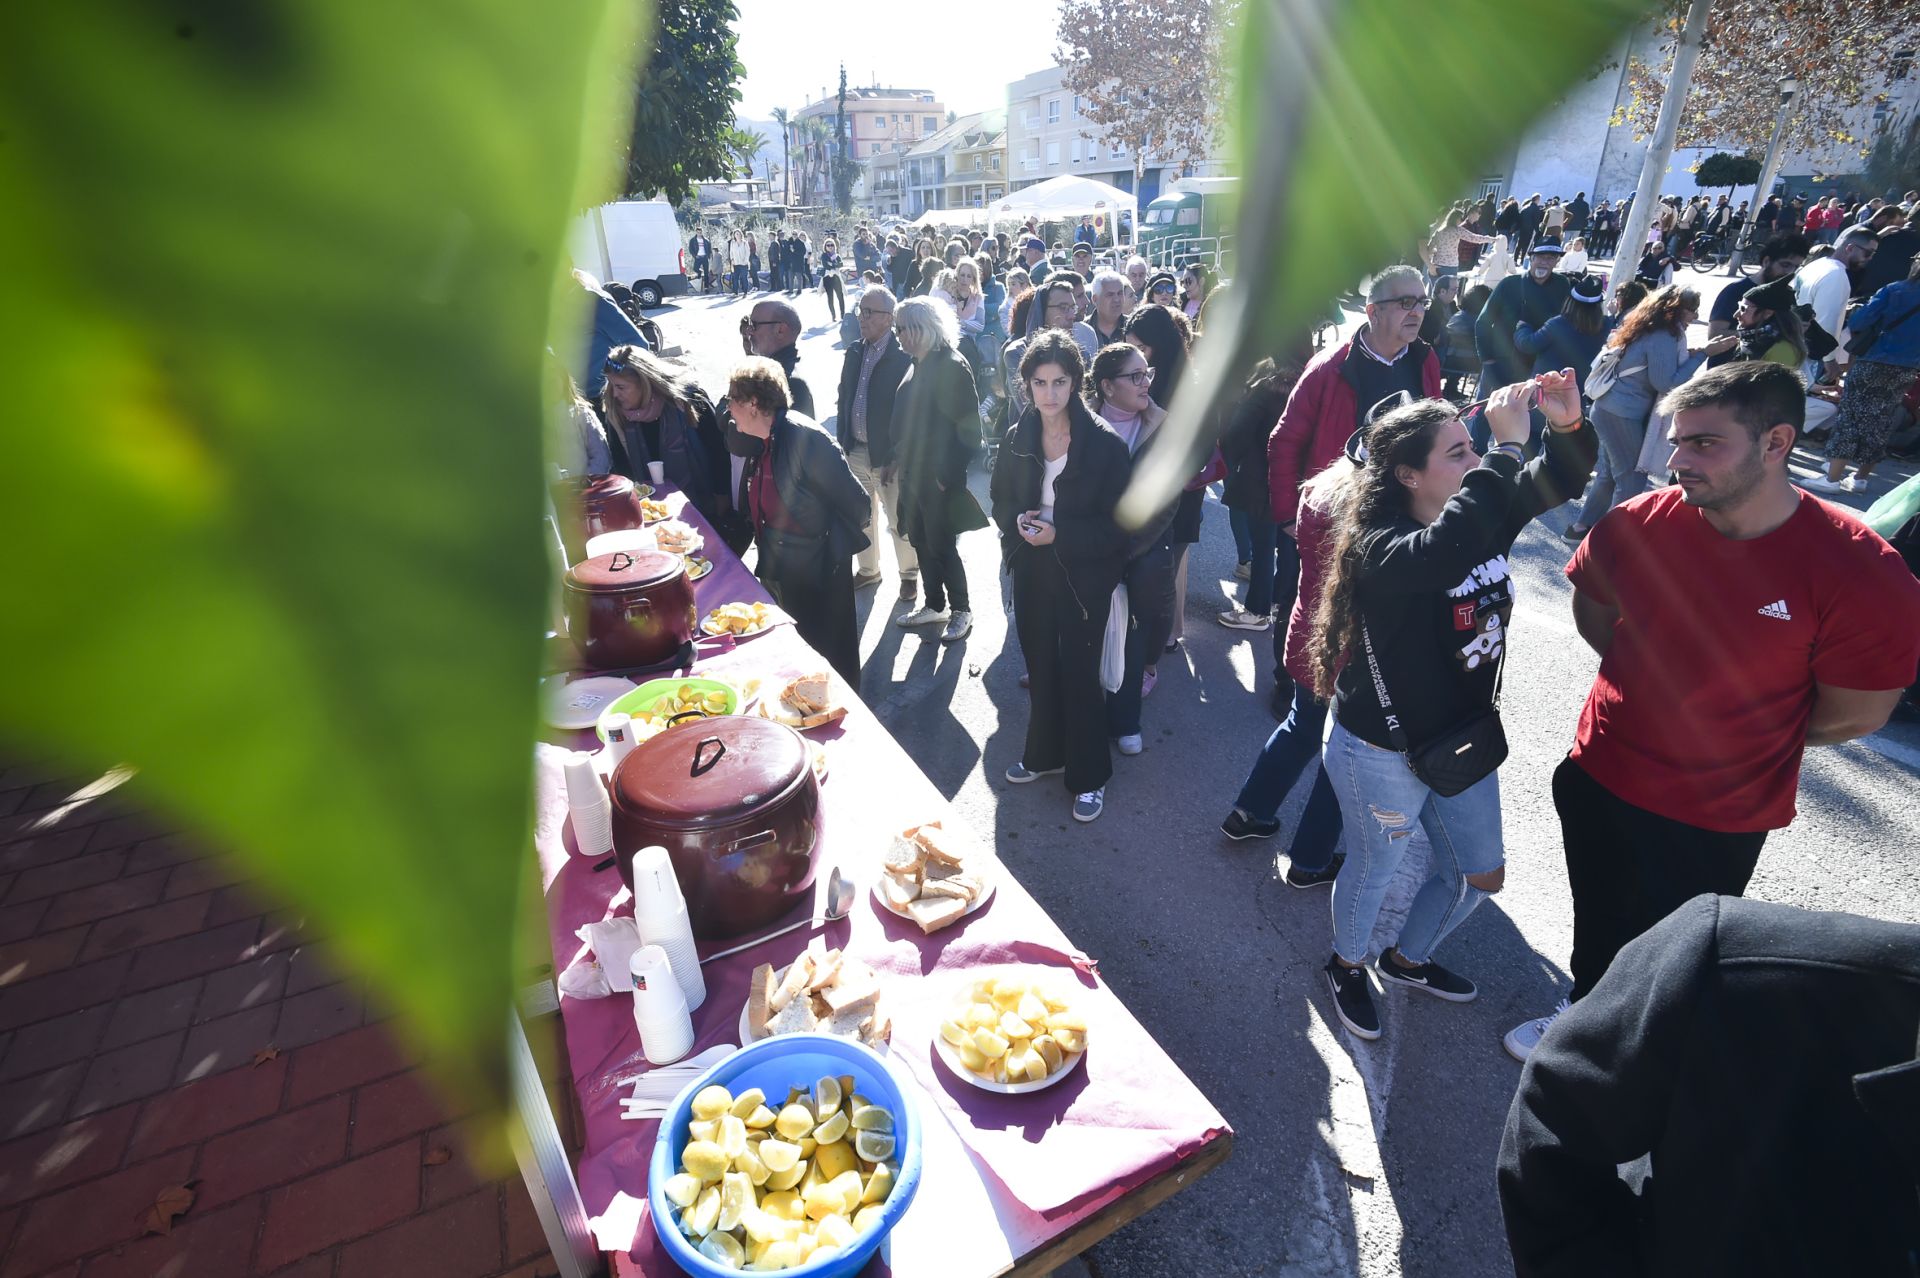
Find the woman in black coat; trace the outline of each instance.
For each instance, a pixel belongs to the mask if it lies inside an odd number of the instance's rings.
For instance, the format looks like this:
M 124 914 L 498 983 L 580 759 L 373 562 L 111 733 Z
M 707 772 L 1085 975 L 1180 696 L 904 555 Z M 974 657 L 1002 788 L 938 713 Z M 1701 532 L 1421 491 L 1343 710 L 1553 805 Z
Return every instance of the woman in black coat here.
M 756 573 L 778 605 L 794 618 L 798 634 L 821 653 L 850 688 L 858 691 L 860 668 L 851 558 L 866 547 L 872 500 L 851 469 L 836 440 L 811 419 L 792 411 L 785 375 L 776 361 L 754 356 L 736 365 L 729 379 L 729 450 L 747 459 L 744 474 L 745 514 L 751 522 L 758 551 Z
M 967 488 L 967 470 L 981 446 L 977 393 L 971 369 L 956 350 L 957 322 L 947 305 L 927 298 L 908 298 L 897 305 L 893 326 L 901 348 L 915 361 L 897 390 L 892 424 L 900 483 L 899 516 L 918 560 L 924 603 L 895 619 L 903 628 L 943 624 L 942 643 L 964 639 L 972 625 L 969 593 L 957 542 L 959 534 L 987 526 L 986 516 Z
M 1112 594 L 1127 560 L 1129 539 L 1113 514 L 1132 472 L 1127 445 L 1087 408 L 1083 400 L 1084 360 L 1070 332 L 1049 329 L 1033 336 L 1018 367 L 1031 405 L 1011 428 L 992 476 L 993 517 L 1002 532 L 1005 562 L 1012 575 L 1016 628 L 1030 677 L 1030 720 L 1022 756 L 1005 774 L 1010 783 L 1023 784 L 1063 772 L 1075 820 L 1088 823 L 1100 816 L 1111 768 L 1100 666 Z

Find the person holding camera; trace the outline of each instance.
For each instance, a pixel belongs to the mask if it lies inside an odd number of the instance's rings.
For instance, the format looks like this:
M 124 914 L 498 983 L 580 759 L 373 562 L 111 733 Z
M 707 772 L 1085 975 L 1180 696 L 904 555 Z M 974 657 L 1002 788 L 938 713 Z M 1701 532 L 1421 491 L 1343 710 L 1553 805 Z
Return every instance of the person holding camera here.
M 1062 772 L 1077 822 L 1098 819 L 1112 768 L 1100 667 L 1112 596 L 1125 568 L 1130 539 L 1113 514 L 1132 472 L 1128 444 L 1089 410 L 1082 397 L 1087 368 L 1072 333 L 1053 327 L 1033 334 L 1017 368 L 1031 403 L 1009 431 L 991 480 L 992 516 L 1002 533 L 1004 563 L 1012 577 L 1016 629 L 1030 679 L 1030 720 L 1022 756 L 1005 774 L 1009 783 L 1026 784 Z
M 1484 406 L 1494 444 L 1483 459 L 1474 453 L 1466 425 L 1448 402 L 1399 394 L 1375 405 L 1347 448 L 1351 467 L 1329 491 L 1326 571 L 1308 647 L 1317 693 L 1335 707 L 1323 758 L 1351 842 L 1333 889 L 1334 949 L 1324 971 L 1339 1020 L 1356 1036 L 1373 1040 L 1382 1034 L 1365 960 L 1383 903 L 1417 823 L 1430 837 L 1434 870 L 1417 892 L 1401 932 L 1376 965 L 1380 977 L 1455 1003 L 1475 998 L 1475 984 L 1434 961 L 1434 950 L 1505 877 L 1497 768 L 1507 753 L 1498 713 L 1498 683 L 1514 601 L 1507 556 L 1526 523 L 1580 491 L 1592 469 L 1598 445 L 1583 416 L 1576 374 L 1570 368 L 1503 387 Z M 1550 428 L 1539 458 L 1523 462 L 1535 398 Z

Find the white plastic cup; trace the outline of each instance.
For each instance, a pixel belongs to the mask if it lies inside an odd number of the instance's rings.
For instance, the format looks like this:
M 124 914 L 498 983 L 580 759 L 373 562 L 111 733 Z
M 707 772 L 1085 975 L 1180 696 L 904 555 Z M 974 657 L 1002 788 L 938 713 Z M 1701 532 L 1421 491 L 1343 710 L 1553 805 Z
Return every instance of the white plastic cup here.
M 625 757 L 635 748 L 637 742 L 631 716 L 624 712 L 615 712 L 606 716 L 604 726 L 608 744 L 603 751 L 606 774 L 611 777 Z
M 658 947 L 668 956 L 689 1010 L 699 1009 L 707 995 L 684 896 L 665 847 L 655 846 L 640 849 L 634 856 L 631 870 L 634 896 L 634 915 L 642 945 Z
M 686 1056 L 693 1046 L 694 1036 L 691 1013 L 666 950 L 654 945 L 642 945 L 631 955 L 630 968 L 633 985 L 634 1016 L 647 1060 L 654 1065 L 669 1064 Z
M 647 466 L 653 485 L 660 486 L 665 484 L 664 461 L 650 461 Z
M 592 755 L 576 752 L 565 765 L 565 778 L 570 819 L 573 827 L 577 851 L 580 856 L 598 859 L 614 850 L 611 816 L 611 806 L 607 791 L 596 770 Z

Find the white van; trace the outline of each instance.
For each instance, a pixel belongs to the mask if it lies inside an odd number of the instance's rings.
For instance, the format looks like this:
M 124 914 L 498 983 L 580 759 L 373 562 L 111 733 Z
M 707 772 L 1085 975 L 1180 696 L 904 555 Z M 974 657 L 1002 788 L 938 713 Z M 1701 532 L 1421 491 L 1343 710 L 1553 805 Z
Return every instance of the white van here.
M 663 298 L 684 295 L 689 289 L 684 239 L 671 207 L 663 198 L 646 201 L 618 201 L 589 211 L 575 223 L 569 246 L 574 263 L 605 283 L 618 282 L 632 288 L 642 309 L 658 308 Z

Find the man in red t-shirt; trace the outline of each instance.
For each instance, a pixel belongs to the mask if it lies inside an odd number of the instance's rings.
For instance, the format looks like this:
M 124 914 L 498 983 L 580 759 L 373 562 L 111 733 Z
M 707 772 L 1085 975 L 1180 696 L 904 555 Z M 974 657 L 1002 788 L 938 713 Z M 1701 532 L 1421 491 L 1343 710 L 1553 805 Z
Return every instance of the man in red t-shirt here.
M 1786 464 L 1804 417 L 1805 387 L 1795 372 L 1762 360 L 1710 369 L 1665 397 L 1677 484 L 1623 503 L 1593 527 L 1568 566 L 1576 628 L 1602 658 L 1570 755 L 1553 776 L 1574 907 L 1573 999 L 1590 992 L 1621 948 L 1696 894 L 1742 895 L 1768 832 L 1791 824 L 1803 748 L 1855 739 L 1882 728 L 1920 663 L 1920 585 L 1894 550 L 1850 513 L 1792 486 Z M 1510 1031 L 1506 1049 L 1523 1061 L 1558 1011 Z

